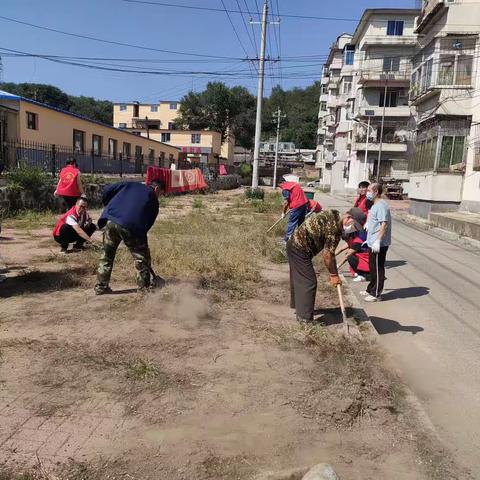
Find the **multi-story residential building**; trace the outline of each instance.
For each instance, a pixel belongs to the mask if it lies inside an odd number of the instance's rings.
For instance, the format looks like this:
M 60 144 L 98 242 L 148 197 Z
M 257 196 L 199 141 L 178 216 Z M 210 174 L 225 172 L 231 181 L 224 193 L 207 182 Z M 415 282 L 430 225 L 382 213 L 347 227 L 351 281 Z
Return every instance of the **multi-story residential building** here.
M 173 161 L 177 161 L 179 157 L 179 149 L 171 145 L 135 135 L 127 131 L 23 97 L 0 90 L 0 161 L 9 167 L 24 161 L 42 167 L 56 169 L 62 166 L 68 157 L 75 157 L 83 172 L 115 172 L 122 171 L 126 173 L 143 172 L 147 165 L 168 166 Z
M 349 157 L 349 137 L 350 125 L 349 114 L 352 104 L 354 51 L 351 43 L 352 35 L 345 33 L 338 37 L 330 49 L 329 56 L 323 70 L 320 102 L 317 156 L 317 163 L 320 169 L 320 181 L 324 186 L 330 184 L 332 191 L 344 190 L 345 184 L 345 171 Z
M 125 129 L 147 137 L 158 138 L 192 155 L 194 160 L 199 156 L 201 163 L 211 163 L 221 160 L 225 163 L 233 164 L 234 158 L 234 138 L 230 135 L 227 140 L 218 144 L 216 132 L 206 131 L 176 131 L 175 122 L 181 104 L 176 101 L 160 101 L 156 103 L 144 104 L 139 102 L 119 103 L 114 103 L 114 127 Z
M 423 0 L 421 13 L 417 19 L 416 32 L 419 38 L 420 47 L 414 59 L 410 98 L 417 111 L 416 140 L 416 150 L 410 165 L 410 196 L 412 213 L 427 218 L 430 212 L 440 211 L 465 210 L 480 213 L 480 103 L 477 99 L 480 86 L 478 65 L 480 24 L 480 0 Z
M 321 182 L 327 184 L 329 179 L 332 191 L 352 190 L 363 180 L 376 177 L 379 164 L 381 177 L 392 177 L 408 180 L 408 141 L 411 128 L 411 115 L 408 103 L 408 94 L 410 79 L 410 61 L 416 44 L 415 19 L 420 10 L 400 9 L 367 9 L 353 35 L 345 34 L 340 36 L 332 47 L 323 73 L 319 118 L 319 144 L 317 155 L 317 165 L 321 170 Z
M 421 11 L 415 9 L 369 9 L 364 12 L 351 41 L 355 46 L 355 79 L 356 95 L 353 111 L 351 153 L 346 184 L 347 188 L 355 189 L 360 181 L 380 177 L 408 181 L 408 157 L 411 144 L 413 115 L 408 103 L 411 69 L 411 60 L 416 49 L 415 19 Z

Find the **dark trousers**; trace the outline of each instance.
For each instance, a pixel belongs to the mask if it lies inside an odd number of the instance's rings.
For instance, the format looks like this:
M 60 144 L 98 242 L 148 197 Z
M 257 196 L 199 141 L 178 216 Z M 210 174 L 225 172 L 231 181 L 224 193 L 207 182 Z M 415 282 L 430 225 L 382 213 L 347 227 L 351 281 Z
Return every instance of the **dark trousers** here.
M 67 208 L 67 210 L 71 209 L 76 203 L 79 197 L 77 196 L 62 196 Z
M 290 241 L 287 244 L 287 253 L 290 269 L 290 286 L 291 298 L 290 307 L 296 309 L 297 317 L 309 321 L 313 320 L 315 304 L 315 300 L 317 287 L 317 278 L 315 273 L 311 256 L 291 246 Z
M 60 228 L 59 235 L 54 237 L 55 241 L 60 244 L 62 249 L 68 249 L 69 243 L 74 243 L 78 246 L 82 246 L 85 242 L 85 240 L 79 236 L 72 226 L 65 224 Z M 81 229 L 89 236 L 90 236 L 96 231 L 96 227 L 92 222 Z
M 381 247 L 379 252 L 375 253 L 369 248 L 369 260 L 370 278 L 370 282 L 367 287 L 366 290 L 369 294 L 375 297 L 380 297 L 384 287 L 385 275 L 385 264 L 388 247 Z
M 359 262 L 358 258 L 355 254 L 348 256 L 347 260 L 352 270 L 357 274 L 365 277 L 368 276 L 369 272 L 363 271 L 358 268 Z

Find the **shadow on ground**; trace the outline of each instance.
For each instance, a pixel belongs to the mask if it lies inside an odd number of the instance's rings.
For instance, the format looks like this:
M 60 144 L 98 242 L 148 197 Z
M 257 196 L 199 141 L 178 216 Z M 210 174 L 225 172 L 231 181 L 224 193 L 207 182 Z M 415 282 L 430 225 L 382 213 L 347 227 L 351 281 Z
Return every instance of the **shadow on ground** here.
M 25 294 L 44 293 L 48 292 L 68 289 L 80 286 L 90 270 L 84 267 L 79 267 L 62 271 L 30 271 L 18 276 L 9 278 L 2 286 L 0 293 L 0 298 L 6 298 Z
M 385 263 L 385 267 L 386 269 L 390 269 L 407 265 L 407 262 L 404 260 L 387 260 Z
M 409 332 L 414 335 L 425 330 L 421 326 L 408 325 L 402 325 L 398 322 L 393 320 L 387 319 L 381 317 L 371 316 L 370 319 L 372 323 L 378 334 L 382 335 L 400 332 Z
M 382 300 L 386 301 L 390 300 L 399 299 L 411 298 L 423 296 L 429 294 L 430 290 L 428 287 L 424 287 L 418 286 L 420 287 L 409 287 L 391 290 L 386 293 L 382 294 Z

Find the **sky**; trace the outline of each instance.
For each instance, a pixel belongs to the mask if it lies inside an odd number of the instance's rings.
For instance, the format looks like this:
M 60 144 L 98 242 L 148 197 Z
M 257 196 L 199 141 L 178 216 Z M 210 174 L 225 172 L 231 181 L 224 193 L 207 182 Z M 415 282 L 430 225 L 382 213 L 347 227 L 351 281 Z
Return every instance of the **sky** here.
M 116 45 L 61 34 L 17 23 L 0 18 L 0 54 L 3 66 L 2 80 L 6 82 L 28 82 L 52 84 L 73 95 L 83 95 L 119 102 L 139 101 L 147 103 L 162 100 L 178 100 L 190 90 L 201 91 L 210 80 L 220 80 L 230 86 L 243 85 L 255 94 L 257 88 L 256 63 L 245 59 L 258 57 L 260 38 L 260 25 L 250 25 L 250 14 L 229 13 L 234 29 L 225 11 L 203 11 L 148 4 L 156 2 L 220 9 L 249 11 L 254 22 L 259 20 L 256 7 L 262 8 L 263 0 L 146 0 L 146 4 L 120 0 L 0 0 L 0 16 L 74 34 L 143 47 Z M 272 59 L 282 58 L 281 62 L 267 62 L 265 85 L 266 94 L 278 83 L 285 89 L 310 85 L 320 76 L 321 66 L 331 44 L 340 33 L 354 31 L 357 22 L 366 8 L 414 8 L 415 0 L 269 0 L 272 22 L 280 21 L 280 25 L 270 24 L 267 39 L 267 54 Z M 84 57 L 88 59 L 68 59 L 74 63 L 95 64 L 95 69 L 60 63 L 29 56 L 15 56 L 18 52 L 45 56 Z M 99 63 L 104 68 L 114 68 L 157 71 L 152 74 L 98 70 Z M 332 20 L 290 18 L 282 15 L 298 15 L 337 18 Z M 155 50 L 166 50 L 190 54 L 182 55 Z

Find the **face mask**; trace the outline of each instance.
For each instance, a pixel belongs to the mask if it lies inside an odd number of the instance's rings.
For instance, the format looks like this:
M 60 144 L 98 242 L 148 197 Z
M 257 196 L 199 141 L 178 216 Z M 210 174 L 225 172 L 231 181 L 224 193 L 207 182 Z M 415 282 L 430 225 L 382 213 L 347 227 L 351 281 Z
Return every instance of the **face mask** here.
M 343 228 L 343 232 L 346 236 L 347 235 L 354 233 L 356 230 L 355 226 L 352 224 Z
M 366 197 L 368 200 L 373 201 L 375 197 L 374 193 L 370 192 L 367 192 Z

